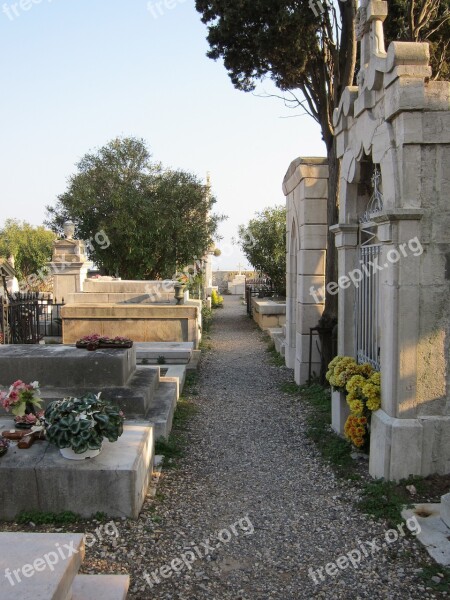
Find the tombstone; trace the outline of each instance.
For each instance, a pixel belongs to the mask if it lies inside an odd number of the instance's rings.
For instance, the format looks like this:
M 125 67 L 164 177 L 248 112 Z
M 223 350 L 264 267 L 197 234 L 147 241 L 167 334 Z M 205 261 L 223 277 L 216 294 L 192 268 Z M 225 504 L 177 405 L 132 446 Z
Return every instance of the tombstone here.
M 64 227 L 65 238 L 53 242 L 53 248 L 52 259 L 48 266 L 51 271 L 53 278 L 53 296 L 54 302 L 61 302 L 68 299 L 69 294 L 83 291 L 83 283 L 87 276 L 88 268 L 88 260 L 86 254 L 85 245 L 83 241 L 73 239 L 74 231 L 74 225 L 70 222 L 65 222 Z
M 387 15 L 387 2 L 362 0 L 358 15 L 358 33 L 361 46 L 361 69 L 358 75 L 358 85 L 346 88 L 333 117 L 338 151 L 342 166 L 339 223 L 333 227 L 339 256 L 338 269 L 342 284 L 339 290 L 339 316 L 338 354 L 357 357 L 359 362 L 368 362 L 382 373 L 382 407 L 372 415 L 369 471 L 373 477 L 397 480 L 413 475 L 444 474 L 450 472 L 450 416 L 449 412 L 450 362 L 449 276 L 450 243 L 450 179 L 450 82 L 431 81 L 428 43 L 392 42 L 385 52 L 382 24 Z

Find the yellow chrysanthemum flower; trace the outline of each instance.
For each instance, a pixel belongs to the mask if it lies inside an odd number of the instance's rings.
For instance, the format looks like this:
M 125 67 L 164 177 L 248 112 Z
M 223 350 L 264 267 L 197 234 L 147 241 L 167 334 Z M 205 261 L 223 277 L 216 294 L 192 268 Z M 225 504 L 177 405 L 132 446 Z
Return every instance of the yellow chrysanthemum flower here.
M 364 410 L 364 403 L 360 400 L 355 400 L 350 403 L 350 409 L 353 415 L 358 416 L 362 415 Z
M 378 399 L 372 399 L 368 400 L 366 404 L 367 408 L 371 411 L 375 411 L 379 409 L 381 406 L 381 401 L 378 397 Z
M 350 393 L 355 393 L 357 389 L 357 388 L 361 387 L 367 383 L 367 379 L 360 375 L 354 374 L 349 380 L 346 385 L 346 390 Z

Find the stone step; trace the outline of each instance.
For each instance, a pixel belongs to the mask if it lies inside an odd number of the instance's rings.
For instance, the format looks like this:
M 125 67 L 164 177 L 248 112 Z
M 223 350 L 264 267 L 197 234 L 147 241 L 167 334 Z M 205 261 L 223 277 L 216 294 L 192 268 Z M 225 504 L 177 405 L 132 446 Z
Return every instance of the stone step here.
M 273 339 L 275 335 L 283 334 L 283 328 L 281 327 L 271 327 L 266 330 L 271 339 Z
M 157 364 L 159 358 L 163 356 L 166 362 L 163 364 L 187 364 L 191 359 L 194 348 L 194 342 L 169 342 L 165 343 L 155 342 L 139 342 L 134 345 L 136 348 L 136 355 L 138 363 L 146 362 L 149 364 Z
M 0 461 L 0 520 L 13 520 L 23 511 L 35 511 L 51 513 L 70 511 L 87 518 L 100 511 L 111 517 L 121 517 L 138 518 L 146 495 L 153 465 L 154 449 L 154 432 L 152 424 L 127 421 L 122 435 L 114 444 L 104 439 L 102 452 L 95 458 L 79 461 L 66 460 L 61 455 L 59 449 L 45 441 L 37 442 L 28 450 L 20 450 L 13 444 Z M 11 430 L 12 419 L 0 419 L 0 430 Z
M 49 402 L 69 396 L 74 396 L 79 397 L 89 392 L 102 393 L 101 397 L 106 400 L 110 400 L 119 405 L 124 412 L 127 418 L 143 418 L 148 412 L 153 403 L 153 399 L 158 388 L 160 379 L 159 368 L 154 367 L 144 368 L 138 367 L 125 386 L 92 386 L 88 387 L 64 388 L 43 387 L 41 392 L 44 408 Z M 7 413 L 0 411 L 3 415 Z
M 282 333 L 278 333 L 273 335 L 273 339 L 275 346 L 276 351 L 282 356 L 285 356 L 285 348 L 286 348 L 284 335 Z
M 126 600 L 128 593 L 130 579 L 128 575 L 77 575 L 74 580 L 72 591 L 72 600 Z
M 84 542 L 82 534 L 74 533 L 35 533 L 9 532 L 0 534 L 0 570 L 5 577 L 0 586 L 0 600 L 11 600 L 16 597 L 25 600 L 34 600 L 39 598 L 47 600 L 66 600 L 71 598 L 72 585 L 84 558 Z
M 162 437 L 168 439 L 172 427 L 173 417 L 176 407 L 178 396 L 178 383 L 170 381 L 162 381 L 155 395 L 150 409 L 145 418 L 154 426 L 154 437 L 155 441 Z

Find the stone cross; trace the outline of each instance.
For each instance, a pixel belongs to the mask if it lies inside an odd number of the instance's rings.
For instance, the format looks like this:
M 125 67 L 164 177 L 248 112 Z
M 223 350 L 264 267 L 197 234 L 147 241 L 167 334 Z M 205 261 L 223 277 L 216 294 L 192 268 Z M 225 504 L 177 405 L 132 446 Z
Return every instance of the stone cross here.
M 372 56 L 377 57 L 382 57 L 386 56 L 383 23 L 387 15 L 387 2 L 384 0 L 361 0 L 360 8 L 358 9 L 356 26 L 357 38 L 360 42 L 361 46 L 361 69 L 358 78 L 358 83 L 362 83 L 364 78 L 364 72 Z

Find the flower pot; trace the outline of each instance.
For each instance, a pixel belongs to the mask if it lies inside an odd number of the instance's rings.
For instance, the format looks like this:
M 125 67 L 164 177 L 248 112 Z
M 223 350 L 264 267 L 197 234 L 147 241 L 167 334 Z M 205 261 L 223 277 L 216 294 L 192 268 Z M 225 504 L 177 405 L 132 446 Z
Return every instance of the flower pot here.
M 87 450 L 86 452 L 79 454 L 75 453 L 71 448 L 60 448 L 60 452 L 63 457 L 70 460 L 76 460 L 80 461 L 85 459 L 94 458 L 100 454 L 102 448 L 95 450 Z
M 177 303 L 177 304 L 181 304 L 184 299 L 185 285 L 179 285 L 175 284 L 174 288 L 175 292 L 174 296 Z

